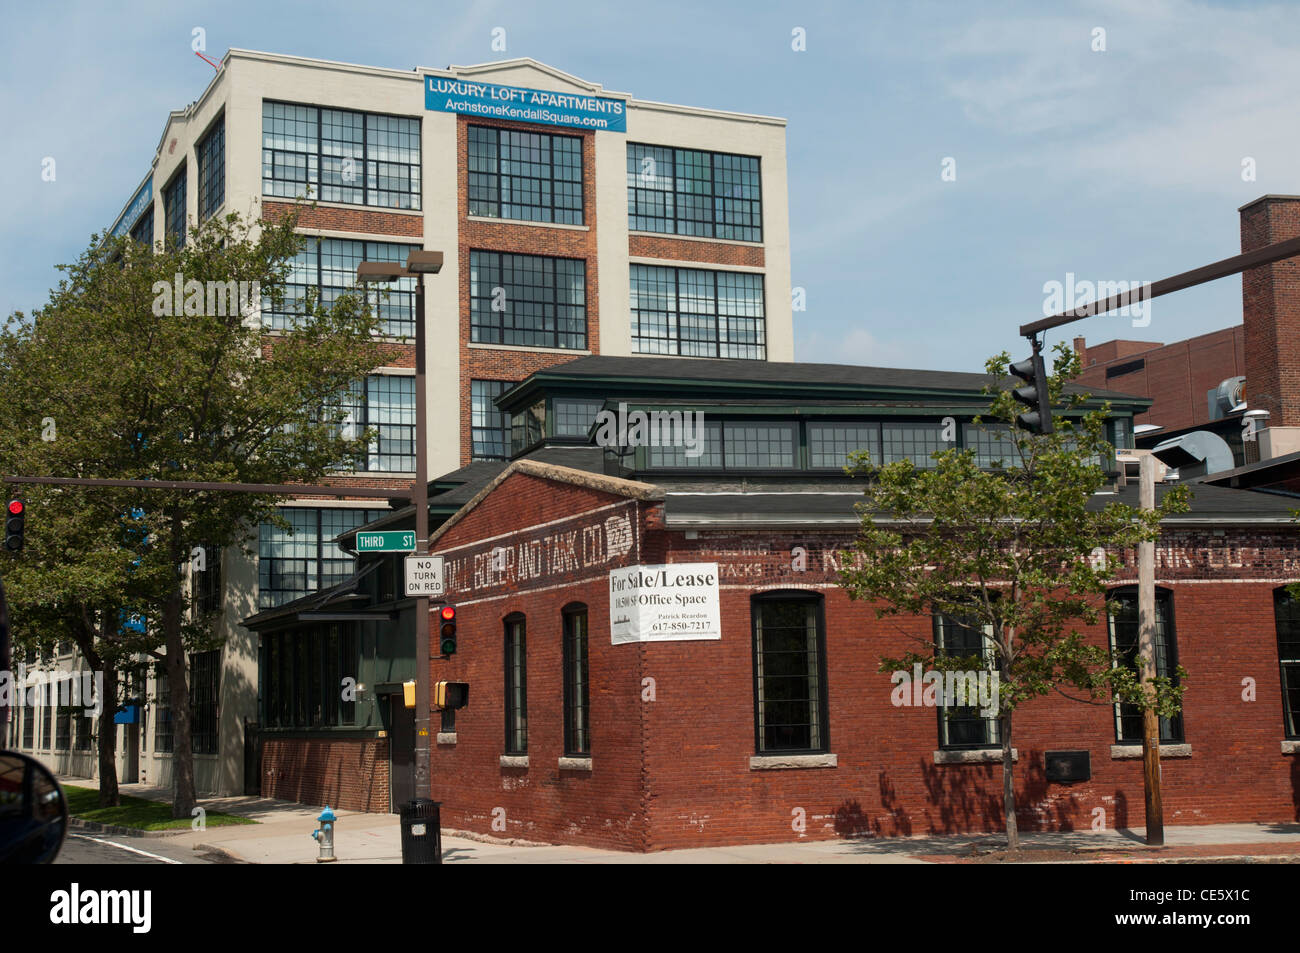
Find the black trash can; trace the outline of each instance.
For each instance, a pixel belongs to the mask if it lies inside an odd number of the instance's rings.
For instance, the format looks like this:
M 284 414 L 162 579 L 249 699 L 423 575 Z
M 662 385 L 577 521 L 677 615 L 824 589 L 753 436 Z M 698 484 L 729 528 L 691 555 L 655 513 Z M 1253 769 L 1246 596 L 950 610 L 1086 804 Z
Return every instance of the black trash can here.
M 400 811 L 402 858 L 403 864 L 441 864 L 440 803 L 427 798 L 416 798 L 402 805 Z

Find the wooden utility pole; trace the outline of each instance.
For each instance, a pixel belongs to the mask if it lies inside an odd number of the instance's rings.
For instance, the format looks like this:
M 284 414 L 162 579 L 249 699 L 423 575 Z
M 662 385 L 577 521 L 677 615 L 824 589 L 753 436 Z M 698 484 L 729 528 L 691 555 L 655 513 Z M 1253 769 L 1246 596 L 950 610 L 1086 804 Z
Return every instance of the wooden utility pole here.
M 1148 846 L 1160 846 L 1164 844 L 1159 745 L 1159 719 L 1153 707 L 1155 692 L 1153 681 L 1156 674 L 1155 642 L 1156 620 L 1155 589 L 1155 540 L 1140 543 L 1138 555 L 1139 587 L 1138 613 L 1139 637 L 1138 653 L 1141 661 L 1140 682 L 1146 697 L 1143 713 L 1143 740 L 1142 744 L 1146 827 L 1146 842 Z M 1150 512 L 1155 510 L 1155 458 L 1148 453 L 1140 458 L 1140 509 Z

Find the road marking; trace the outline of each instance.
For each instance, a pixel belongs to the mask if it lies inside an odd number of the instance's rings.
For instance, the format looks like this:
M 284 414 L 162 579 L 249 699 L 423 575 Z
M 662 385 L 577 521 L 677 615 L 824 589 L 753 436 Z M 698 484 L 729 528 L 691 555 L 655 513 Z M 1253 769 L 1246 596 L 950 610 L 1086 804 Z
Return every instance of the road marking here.
M 91 841 L 116 847 L 120 849 L 144 856 L 169 864 L 181 864 L 181 861 L 166 857 L 136 848 L 108 840 L 89 836 L 84 834 L 68 833 L 72 837 L 80 837 Z

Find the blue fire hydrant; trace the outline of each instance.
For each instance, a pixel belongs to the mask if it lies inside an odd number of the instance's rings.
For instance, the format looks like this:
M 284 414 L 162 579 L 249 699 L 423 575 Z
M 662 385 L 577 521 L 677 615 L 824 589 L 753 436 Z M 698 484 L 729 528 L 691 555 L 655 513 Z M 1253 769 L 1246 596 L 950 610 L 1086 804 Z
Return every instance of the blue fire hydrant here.
M 318 841 L 319 851 L 318 862 L 332 862 L 336 860 L 334 853 L 334 827 L 337 817 L 327 805 L 317 819 L 321 827 L 313 831 L 311 836 Z

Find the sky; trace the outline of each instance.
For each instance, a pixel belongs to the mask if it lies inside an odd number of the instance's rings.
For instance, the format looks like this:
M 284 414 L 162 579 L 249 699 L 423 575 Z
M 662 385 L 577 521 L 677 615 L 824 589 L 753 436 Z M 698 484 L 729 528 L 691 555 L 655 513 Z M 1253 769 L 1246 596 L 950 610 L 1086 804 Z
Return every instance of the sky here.
M 976 372 L 997 351 L 1026 351 L 1018 326 L 1044 316 L 1052 282 L 1154 281 L 1240 252 L 1238 207 L 1264 194 L 1300 194 L 1300 5 L 1146 0 L 1142 3 L 714 2 L 402 2 L 143 2 L 0 2 L 0 171 L 12 187 L 0 192 L 0 315 L 40 306 L 59 277 L 56 264 L 75 260 L 95 231 L 109 227 L 148 170 L 168 113 L 197 99 L 215 74 L 191 49 L 197 27 L 216 62 L 232 47 L 404 69 L 472 64 L 525 56 L 639 99 L 784 117 L 787 128 L 792 285 L 803 290 L 805 309 L 794 313 L 795 356 L 799 360 Z M 1143 316 L 1099 316 L 1050 332 L 1048 343 L 1084 335 L 1091 344 L 1116 338 L 1169 342 L 1241 323 L 1241 279 L 1233 277 L 1153 300 Z M 496 28 L 504 29 L 505 51 L 492 49 Z

